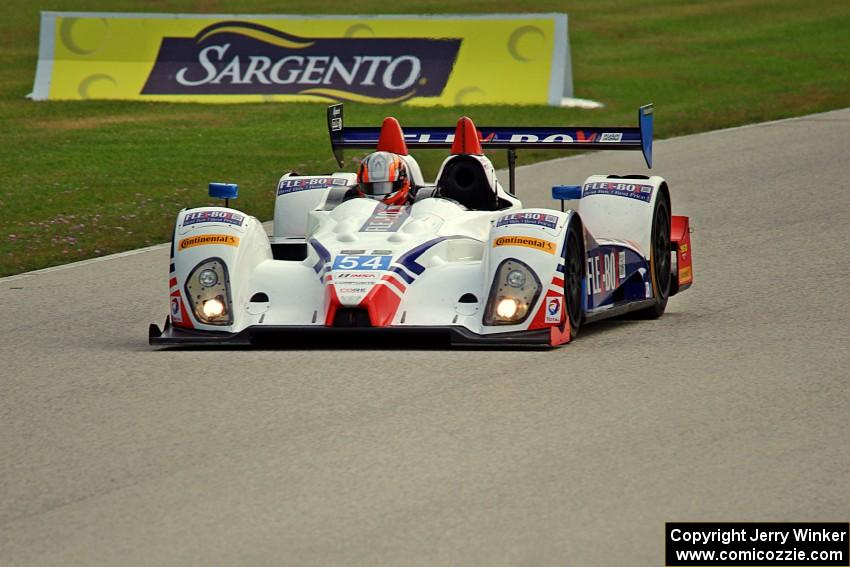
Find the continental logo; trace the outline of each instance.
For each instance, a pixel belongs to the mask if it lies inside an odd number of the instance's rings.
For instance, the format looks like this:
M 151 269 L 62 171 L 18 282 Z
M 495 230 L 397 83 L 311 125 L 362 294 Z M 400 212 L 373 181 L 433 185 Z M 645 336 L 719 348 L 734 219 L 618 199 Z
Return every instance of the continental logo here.
M 397 103 L 413 97 L 437 97 L 441 95 L 457 58 L 461 39 L 401 38 L 302 38 L 254 22 L 224 21 L 206 27 L 193 37 L 164 37 L 146 84 L 141 91 L 141 95 L 218 94 L 249 95 L 312 95 L 332 100 L 378 103 Z
M 679 270 L 679 283 L 682 284 L 690 283 L 693 279 L 692 274 L 692 270 L 690 266 L 684 267 Z
M 234 236 L 222 234 L 207 234 L 203 235 L 195 236 L 180 240 L 178 246 L 179 251 L 198 246 L 209 245 L 225 245 L 235 247 L 239 245 L 240 238 Z
M 512 236 L 498 237 L 493 243 L 493 247 L 508 246 L 518 246 L 530 248 L 542 251 L 551 254 L 555 254 L 556 248 L 555 243 L 547 240 L 532 237 Z

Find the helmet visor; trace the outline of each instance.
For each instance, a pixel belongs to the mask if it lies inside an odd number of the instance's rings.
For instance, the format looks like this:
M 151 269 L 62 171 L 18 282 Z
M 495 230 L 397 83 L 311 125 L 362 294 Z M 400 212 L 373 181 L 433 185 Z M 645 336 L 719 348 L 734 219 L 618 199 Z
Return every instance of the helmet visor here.
M 387 195 L 393 191 L 394 182 L 390 181 L 381 181 L 379 182 L 375 182 L 367 183 L 367 193 L 374 195 Z

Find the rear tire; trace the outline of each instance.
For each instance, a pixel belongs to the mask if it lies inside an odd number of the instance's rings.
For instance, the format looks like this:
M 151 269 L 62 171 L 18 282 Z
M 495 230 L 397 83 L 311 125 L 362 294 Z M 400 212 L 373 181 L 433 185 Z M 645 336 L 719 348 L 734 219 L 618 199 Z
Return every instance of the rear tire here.
M 665 311 L 669 299 L 672 277 L 670 255 L 670 246 L 671 216 L 669 198 L 665 192 L 659 191 L 655 204 L 652 223 L 650 264 L 651 280 L 655 302 L 653 306 L 634 312 L 634 317 L 640 319 L 655 319 L 660 317 Z
M 583 230 L 579 222 L 572 221 L 569 226 L 565 242 L 564 251 L 565 266 L 564 273 L 564 299 L 566 304 L 565 308 L 570 331 L 570 337 L 574 338 L 578 333 L 584 320 L 583 306 L 583 283 L 585 279 L 585 269 L 586 261 L 584 250 Z

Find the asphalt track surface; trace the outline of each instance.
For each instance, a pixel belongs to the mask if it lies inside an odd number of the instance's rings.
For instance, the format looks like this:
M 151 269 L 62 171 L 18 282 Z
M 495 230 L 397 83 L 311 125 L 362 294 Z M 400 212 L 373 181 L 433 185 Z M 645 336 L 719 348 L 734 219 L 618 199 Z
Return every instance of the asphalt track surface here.
M 612 321 L 586 329 L 575 343 L 551 352 L 354 348 L 156 351 L 147 345 L 147 324 L 163 320 L 167 309 L 166 248 L 0 281 L 0 565 L 621 565 L 662 566 L 665 521 L 847 521 L 850 514 L 850 337 L 848 284 L 850 110 L 657 142 L 655 171 L 670 181 L 674 212 L 692 217 L 696 284 L 671 301 L 665 317 L 651 322 Z M 589 173 L 643 173 L 639 153 L 594 153 L 521 168 L 517 178 L 528 205 L 551 205 L 547 190 L 552 183 L 579 182 Z

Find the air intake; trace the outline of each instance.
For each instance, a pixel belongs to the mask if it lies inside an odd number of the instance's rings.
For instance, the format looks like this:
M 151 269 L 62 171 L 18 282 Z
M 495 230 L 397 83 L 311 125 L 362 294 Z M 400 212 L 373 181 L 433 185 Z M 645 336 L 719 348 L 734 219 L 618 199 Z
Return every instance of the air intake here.
M 367 310 L 360 308 L 338 308 L 336 312 L 333 324 L 334 327 L 349 328 L 356 328 L 371 327 L 371 321 Z

